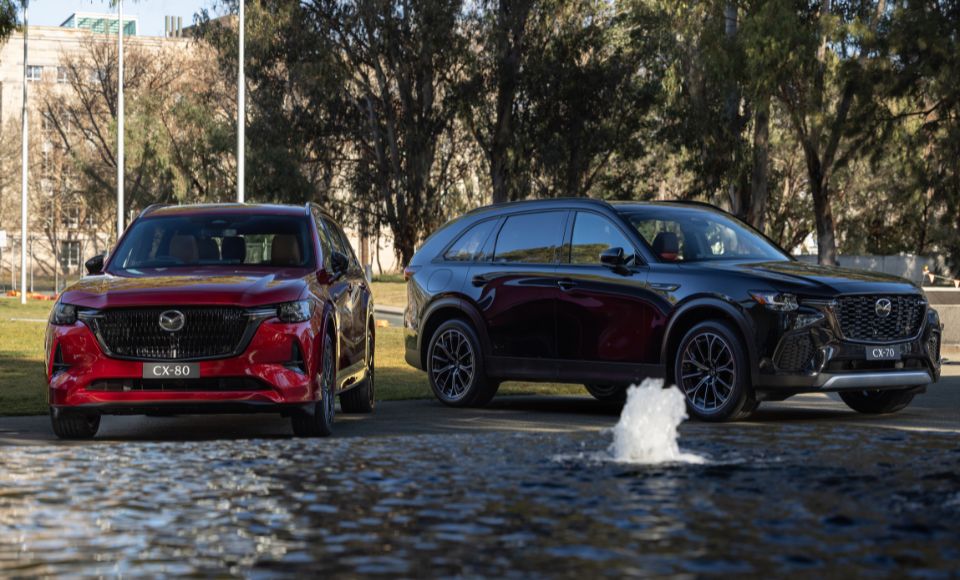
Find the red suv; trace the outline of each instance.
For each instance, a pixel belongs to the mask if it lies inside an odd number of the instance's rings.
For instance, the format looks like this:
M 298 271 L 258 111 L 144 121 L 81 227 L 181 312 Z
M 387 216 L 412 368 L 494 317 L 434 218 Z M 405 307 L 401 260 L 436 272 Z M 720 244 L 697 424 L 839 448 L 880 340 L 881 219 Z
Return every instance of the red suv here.
M 65 290 L 51 313 L 45 344 L 51 422 L 58 438 L 94 438 L 103 414 L 169 414 L 263 412 L 280 413 L 291 418 L 294 433 L 299 436 L 325 436 L 331 434 L 337 394 L 344 413 L 370 413 L 374 406 L 374 324 L 371 292 L 360 265 L 342 229 L 313 203 L 302 206 L 223 204 L 149 207 L 130 225 L 108 258 L 98 256 L 85 263 L 90 275 Z

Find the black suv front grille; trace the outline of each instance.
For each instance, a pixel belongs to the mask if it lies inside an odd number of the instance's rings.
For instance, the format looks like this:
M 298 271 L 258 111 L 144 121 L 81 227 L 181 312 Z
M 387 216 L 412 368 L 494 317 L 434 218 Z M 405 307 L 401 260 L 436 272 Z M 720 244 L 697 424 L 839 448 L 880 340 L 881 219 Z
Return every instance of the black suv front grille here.
M 922 325 L 926 307 L 926 301 L 919 296 L 875 295 L 843 296 L 837 299 L 836 314 L 843 335 L 845 339 L 879 342 L 908 339 L 916 336 Z M 877 307 L 880 300 L 890 300 L 889 314 L 883 315 L 884 310 Z
M 225 357 L 235 354 L 240 348 L 246 333 L 249 318 L 243 309 L 232 307 L 161 307 L 147 308 L 104 310 L 87 322 L 92 326 L 108 355 L 139 360 L 186 360 Z M 160 327 L 160 314 L 176 310 L 184 315 L 182 328 L 172 332 Z

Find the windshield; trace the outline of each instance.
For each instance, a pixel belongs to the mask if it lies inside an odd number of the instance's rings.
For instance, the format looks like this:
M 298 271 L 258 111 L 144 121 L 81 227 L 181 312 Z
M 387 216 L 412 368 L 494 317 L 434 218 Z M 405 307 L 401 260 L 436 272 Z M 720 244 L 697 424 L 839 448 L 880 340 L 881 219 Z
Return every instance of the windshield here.
M 651 248 L 657 257 L 666 262 L 694 262 L 726 260 L 784 261 L 792 259 L 768 239 L 736 219 L 718 212 L 686 207 L 657 207 L 626 213 L 627 218 Z
M 274 267 L 309 267 L 314 264 L 311 232 L 307 218 L 294 216 L 256 215 L 220 215 L 160 216 L 136 221 L 119 246 L 109 266 L 110 271 L 127 271 L 146 268 L 219 267 L 269 266 Z

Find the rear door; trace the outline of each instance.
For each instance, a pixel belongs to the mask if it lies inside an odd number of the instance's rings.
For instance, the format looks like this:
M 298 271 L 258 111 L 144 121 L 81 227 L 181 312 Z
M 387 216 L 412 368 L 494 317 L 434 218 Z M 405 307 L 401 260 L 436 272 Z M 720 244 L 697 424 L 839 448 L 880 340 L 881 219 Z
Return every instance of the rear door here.
M 463 290 L 477 306 L 485 321 L 490 342 L 492 360 L 487 365 L 492 375 L 519 378 L 556 379 L 556 303 L 559 292 L 557 273 L 557 262 L 569 211 L 559 210 L 511 214 L 504 218 L 486 253 L 471 269 Z

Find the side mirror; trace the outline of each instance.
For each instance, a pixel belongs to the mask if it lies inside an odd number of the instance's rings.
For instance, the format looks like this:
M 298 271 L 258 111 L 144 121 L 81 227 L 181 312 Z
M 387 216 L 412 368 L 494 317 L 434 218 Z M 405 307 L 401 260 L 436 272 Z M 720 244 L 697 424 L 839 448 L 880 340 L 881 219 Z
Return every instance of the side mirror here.
M 102 273 L 104 264 L 104 255 L 100 254 L 95 256 L 91 258 L 85 262 L 85 267 L 89 275 L 94 275 Z
M 343 254 L 334 250 L 331 254 L 331 264 L 334 276 L 338 277 L 346 272 L 349 268 L 349 259 Z
M 619 247 L 611 247 L 600 253 L 600 261 L 603 265 L 616 268 L 624 266 L 626 262 L 623 248 Z

